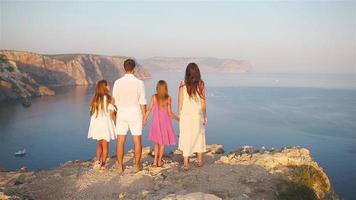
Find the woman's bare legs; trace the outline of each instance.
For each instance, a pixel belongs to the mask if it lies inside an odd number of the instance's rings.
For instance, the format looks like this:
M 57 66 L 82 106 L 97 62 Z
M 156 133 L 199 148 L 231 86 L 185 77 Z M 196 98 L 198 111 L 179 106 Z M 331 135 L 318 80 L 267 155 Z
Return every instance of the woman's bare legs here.
M 198 167 L 201 167 L 203 164 L 203 153 L 197 153 L 197 160 L 198 164 L 197 162 Z
M 160 144 L 156 143 L 154 145 L 154 158 L 153 165 L 156 166 L 157 166 L 158 160 L 159 149 L 159 145 Z
M 189 156 L 183 156 L 184 165 L 184 169 L 187 170 L 189 169 Z
M 157 163 L 159 167 L 160 165 L 160 168 L 163 164 L 163 158 L 165 149 L 165 145 L 161 144 L 163 145 L 159 145 L 159 154 L 158 163 Z
M 102 149 L 102 140 L 99 140 L 98 143 L 96 153 L 96 158 L 97 160 L 101 165 L 102 161 L 102 152 L 103 154 Z

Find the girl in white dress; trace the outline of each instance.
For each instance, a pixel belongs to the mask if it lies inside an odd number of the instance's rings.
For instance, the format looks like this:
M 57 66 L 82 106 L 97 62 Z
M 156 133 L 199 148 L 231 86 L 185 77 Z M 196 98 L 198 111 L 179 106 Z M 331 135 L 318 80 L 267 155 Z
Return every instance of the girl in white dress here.
M 97 83 L 96 88 L 95 94 L 92 99 L 90 106 L 90 113 L 91 117 L 90 122 L 88 134 L 88 138 L 91 138 L 99 141 L 98 142 L 96 153 L 96 161 L 94 165 L 94 168 L 100 167 L 101 171 L 106 168 L 106 161 L 108 156 L 109 142 L 111 140 L 115 140 L 116 136 L 115 131 L 114 119 L 115 115 L 114 99 L 109 94 L 110 89 L 108 84 L 106 80 L 102 80 Z
M 179 139 L 179 149 L 182 150 L 184 163 L 183 169 L 188 171 L 189 167 L 189 158 L 193 153 L 197 153 L 197 166 L 200 167 L 202 166 L 203 158 L 203 154 L 206 150 L 205 131 L 204 125 L 208 122 L 207 121 L 205 90 L 204 82 L 201 80 L 201 76 L 200 71 L 196 63 L 189 63 L 186 69 L 185 79 L 180 85 L 179 90 L 178 101 L 180 118 L 179 125 L 180 132 Z

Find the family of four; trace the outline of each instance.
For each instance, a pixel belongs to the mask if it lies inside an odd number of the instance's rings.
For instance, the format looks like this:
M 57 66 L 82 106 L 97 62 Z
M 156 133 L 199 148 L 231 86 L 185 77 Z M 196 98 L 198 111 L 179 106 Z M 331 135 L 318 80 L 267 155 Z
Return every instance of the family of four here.
M 123 172 L 123 166 L 124 148 L 127 132 L 130 131 L 133 137 L 135 157 L 134 166 L 135 171 L 141 171 L 142 139 L 142 130 L 151 112 L 153 112 L 152 122 L 149 131 L 149 139 L 154 142 L 154 159 L 152 166 L 162 167 L 164 163 L 163 157 L 165 149 L 165 145 L 176 145 L 176 138 L 172 124 L 173 119 L 179 121 L 179 134 L 178 149 L 183 152 L 183 170 L 189 170 L 189 158 L 193 153 L 197 153 L 197 159 L 196 164 L 198 167 L 202 166 L 203 154 L 206 150 L 205 133 L 205 125 L 207 121 L 205 90 L 204 82 L 202 81 L 200 71 L 196 63 L 189 63 L 185 72 L 185 80 L 181 82 L 179 86 L 178 103 L 179 116 L 172 112 L 172 100 L 168 92 L 168 86 L 165 80 L 158 81 L 156 88 L 156 93 L 152 96 L 148 108 L 146 108 L 145 87 L 143 82 L 134 76 L 135 68 L 135 61 L 131 59 L 127 59 L 124 63 L 125 75 L 114 82 L 112 97 L 110 94 L 110 88 L 106 80 L 102 80 L 97 83 L 95 92 L 90 105 L 90 112 L 91 116 L 88 134 L 88 138 L 98 140 L 98 144 L 96 154 L 96 160 L 93 167 L 98 167 L 104 171 L 107 167 L 107 161 L 109 145 L 110 140 L 117 140 L 117 164 L 119 173 Z

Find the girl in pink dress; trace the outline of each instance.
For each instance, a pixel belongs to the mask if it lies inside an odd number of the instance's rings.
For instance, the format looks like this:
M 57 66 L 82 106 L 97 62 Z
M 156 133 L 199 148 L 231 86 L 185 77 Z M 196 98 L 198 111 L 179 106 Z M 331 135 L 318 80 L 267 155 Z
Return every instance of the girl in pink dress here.
M 157 82 L 156 90 L 156 94 L 153 95 L 151 99 L 150 105 L 144 117 L 144 123 L 146 123 L 149 115 L 153 108 L 153 117 L 151 125 L 149 131 L 149 139 L 154 142 L 154 159 L 153 166 L 157 166 L 159 167 L 163 166 L 163 157 L 165 149 L 165 145 L 176 145 L 176 139 L 171 120 L 172 118 L 179 121 L 179 117 L 172 112 L 171 102 L 172 102 L 171 98 L 168 94 L 168 87 L 166 81 L 161 80 Z

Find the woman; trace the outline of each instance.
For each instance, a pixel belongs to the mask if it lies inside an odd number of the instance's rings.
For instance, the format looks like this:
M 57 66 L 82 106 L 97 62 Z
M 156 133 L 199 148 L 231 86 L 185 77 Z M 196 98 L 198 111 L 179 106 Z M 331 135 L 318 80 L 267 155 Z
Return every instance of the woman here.
M 201 167 L 203 163 L 203 154 L 206 150 L 205 133 L 205 128 L 204 126 L 207 122 L 206 104 L 205 89 L 204 83 L 201 79 L 200 71 L 196 63 L 189 63 L 186 69 L 185 76 L 185 80 L 181 82 L 179 89 L 178 102 L 180 118 L 179 127 L 180 127 L 179 148 L 183 153 L 184 166 L 183 167 L 184 171 L 189 169 L 189 158 L 193 153 L 197 153 L 197 161 L 196 166 Z

